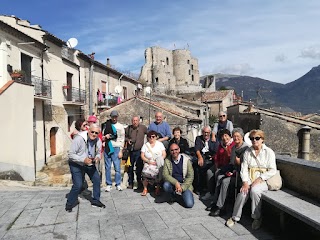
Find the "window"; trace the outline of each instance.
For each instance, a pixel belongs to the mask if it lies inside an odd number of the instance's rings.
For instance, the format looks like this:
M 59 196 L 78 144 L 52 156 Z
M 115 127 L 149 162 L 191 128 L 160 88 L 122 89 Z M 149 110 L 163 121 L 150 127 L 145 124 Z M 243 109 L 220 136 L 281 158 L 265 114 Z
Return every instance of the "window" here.
M 191 76 L 192 81 L 194 81 L 194 75 Z
M 123 98 L 126 99 L 128 98 L 127 93 L 127 87 L 123 87 Z
M 187 64 L 190 64 L 190 60 L 187 60 Z
M 72 82 L 73 74 L 72 74 L 68 72 L 67 72 L 66 76 L 67 86 L 68 86 L 67 91 L 67 101 L 72 101 Z
M 191 66 L 191 70 L 193 70 L 193 63 Z
M 25 81 L 31 83 L 31 65 L 33 58 L 25 54 L 21 53 L 21 70 L 24 71 L 25 75 L 24 76 Z
M 107 92 L 106 89 L 106 82 L 102 81 L 101 82 L 101 91 L 102 93 L 106 93 Z
M 189 75 L 191 75 L 191 70 L 189 68 Z
M 169 58 L 167 56 L 166 60 L 166 64 L 169 65 Z

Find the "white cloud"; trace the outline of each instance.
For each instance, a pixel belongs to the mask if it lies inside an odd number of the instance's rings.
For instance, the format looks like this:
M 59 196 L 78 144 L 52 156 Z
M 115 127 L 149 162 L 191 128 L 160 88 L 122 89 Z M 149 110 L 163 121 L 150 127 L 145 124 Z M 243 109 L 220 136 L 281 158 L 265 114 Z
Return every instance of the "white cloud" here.
M 320 46 L 316 44 L 320 38 L 320 32 L 316 31 L 320 15 L 320 0 L 281 0 L 260 1 L 250 0 L 201 1 L 201 4 L 191 0 L 135 1 L 130 0 L 114 1 L 97 0 L 94 5 L 84 1 L 79 4 L 75 5 L 72 12 L 61 4 L 61 11 L 53 11 L 50 19 L 51 12 L 46 10 L 47 17 L 42 19 L 43 22 L 36 21 L 41 25 L 49 25 L 45 22 L 51 20 L 48 31 L 53 33 L 58 37 L 66 40 L 71 37 L 77 37 L 79 42 L 77 47 L 85 53 L 96 52 L 96 58 L 105 64 L 107 56 L 116 67 L 138 72 L 144 63 L 144 51 L 148 47 L 157 45 L 166 49 L 186 48 L 188 43 L 193 57 L 199 59 L 199 66 L 201 74 L 221 72 L 250 75 L 284 83 L 299 78 L 318 63 L 320 56 Z M 34 12 L 30 11 L 30 17 L 37 16 Z M 41 14 L 40 8 L 36 10 Z
M 304 58 L 319 59 L 320 59 L 320 45 L 316 45 L 318 46 L 312 46 L 304 48 L 301 52 L 300 57 Z

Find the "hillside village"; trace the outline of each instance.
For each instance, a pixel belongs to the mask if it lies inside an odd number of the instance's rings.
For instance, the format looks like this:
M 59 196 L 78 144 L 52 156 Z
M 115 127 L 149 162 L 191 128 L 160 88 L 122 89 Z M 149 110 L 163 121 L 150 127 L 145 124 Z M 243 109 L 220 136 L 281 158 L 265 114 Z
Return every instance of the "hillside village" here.
M 200 80 L 198 60 L 192 56 L 190 50 L 186 49 L 167 50 L 160 47 L 150 47 L 145 50 L 145 62 L 138 80 L 112 67 L 112 58 L 103 63 L 95 60 L 94 53 L 84 53 L 74 45 L 73 41 L 65 41 L 36 25 L 14 16 L 0 16 L 1 38 L 0 101 L 2 115 L 10 116 L 10 121 L 1 119 L 6 139 L 1 145 L 5 146 L 0 163 L 0 167 L 3 172 L 11 171 L 18 172 L 23 180 L 34 181 L 38 176 L 39 171 L 49 164 L 65 158 L 71 142 L 70 135 L 78 118 L 96 114 L 101 124 L 107 119 L 112 109 L 120 112 L 119 121 L 128 125 L 133 115 L 138 114 L 143 124 L 148 125 L 153 121 L 155 112 L 162 111 L 170 127 L 180 126 L 191 147 L 193 146 L 195 137 L 199 135 L 203 126 L 212 124 L 220 111 L 227 111 L 229 119 L 233 121 L 235 126 L 241 127 L 246 131 L 256 128 L 264 129 L 268 137 L 267 142 L 277 153 L 301 158 L 303 150 L 301 147 L 303 135 L 300 129 L 306 126 L 311 128 L 310 154 L 307 159 L 319 161 L 320 151 L 317 146 L 320 136 L 319 118 L 317 114 L 299 117 L 253 106 L 253 102 L 243 102 L 241 97 L 233 89 L 217 91 L 214 75 L 206 76 L 205 85 Z M 21 150 L 16 152 L 17 140 Z

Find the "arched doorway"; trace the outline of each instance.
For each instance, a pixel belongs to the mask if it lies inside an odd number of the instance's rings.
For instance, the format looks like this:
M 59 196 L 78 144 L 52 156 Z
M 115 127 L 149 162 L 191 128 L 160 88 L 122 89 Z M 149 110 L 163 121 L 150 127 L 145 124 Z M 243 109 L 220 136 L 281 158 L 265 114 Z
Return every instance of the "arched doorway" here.
M 56 155 L 56 134 L 58 130 L 58 128 L 56 127 L 52 127 L 50 131 L 50 156 L 52 156 Z

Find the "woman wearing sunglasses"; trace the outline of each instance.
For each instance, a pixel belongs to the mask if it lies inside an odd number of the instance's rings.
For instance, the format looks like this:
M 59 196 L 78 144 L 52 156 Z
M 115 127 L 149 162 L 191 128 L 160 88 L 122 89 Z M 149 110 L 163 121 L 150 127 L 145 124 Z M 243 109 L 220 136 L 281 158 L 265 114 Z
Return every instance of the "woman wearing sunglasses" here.
M 252 130 L 249 135 L 249 137 L 253 145 L 245 151 L 241 165 L 241 169 L 240 174 L 242 181 L 242 185 L 240 192 L 237 196 L 233 211 L 232 217 L 226 221 L 226 225 L 229 227 L 235 226 L 233 225 L 240 220 L 242 213 L 242 209 L 244 205 L 250 196 L 251 200 L 251 216 L 254 220 L 253 219 L 252 227 L 254 230 L 260 228 L 262 222 L 261 213 L 261 206 L 262 202 L 261 197 L 262 192 L 268 191 L 268 187 L 265 180 L 267 180 L 276 174 L 276 165 L 275 154 L 273 150 L 268 147 L 264 144 L 265 136 L 264 132 L 261 130 Z
M 157 140 L 157 132 L 152 130 L 147 133 L 147 139 L 148 141 L 142 146 L 141 151 L 141 158 L 145 165 L 143 171 L 142 170 L 143 182 L 142 180 L 143 186 L 143 191 L 141 194 L 142 196 L 146 196 L 148 192 L 147 188 L 148 184 L 152 184 L 156 183 L 157 187 L 155 191 L 155 195 L 160 195 L 160 183 L 162 175 L 161 169 L 164 163 L 164 160 L 166 156 L 166 151 L 164 146 L 163 143 Z M 148 168 L 148 165 L 151 165 L 156 166 L 159 171 L 158 175 L 156 176 L 147 176 L 144 172 L 145 168 Z
M 75 123 L 75 130 L 71 133 L 70 137 L 72 138 L 70 139 L 73 139 L 75 135 L 82 131 L 87 131 L 87 125 L 88 125 L 86 120 L 82 118 L 78 119 Z

